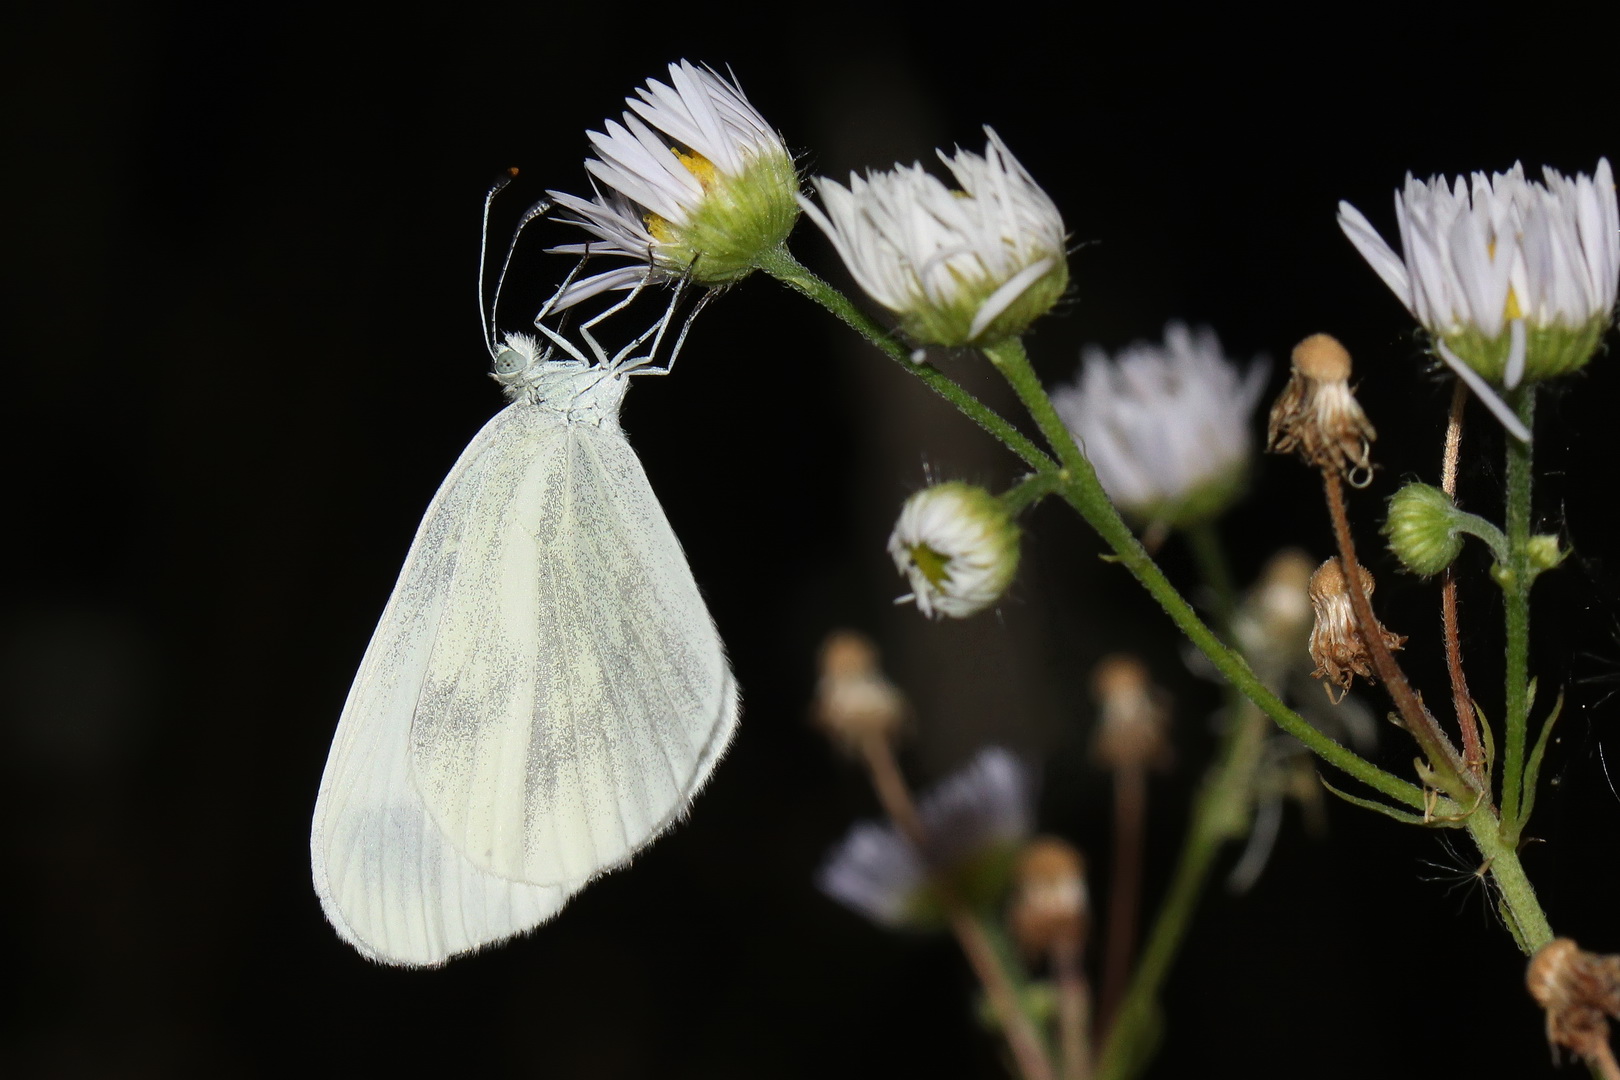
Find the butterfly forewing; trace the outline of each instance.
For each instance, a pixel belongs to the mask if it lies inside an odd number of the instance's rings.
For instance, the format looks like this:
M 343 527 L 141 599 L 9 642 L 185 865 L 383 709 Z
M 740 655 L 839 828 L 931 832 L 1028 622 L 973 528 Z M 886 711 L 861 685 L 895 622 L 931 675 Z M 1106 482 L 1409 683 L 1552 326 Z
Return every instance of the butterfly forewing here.
M 513 422 L 534 445 L 512 453 L 484 479 L 485 524 L 462 538 L 436 645 L 427 666 L 411 732 L 411 761 L 418 790 L 436 824 L 470 861 L 497 876 L 541 884 L 577 884 L 622 864 L 681 814 L 729 740 L 737 716 L 736 694 L 719 639 L 681 551 L 639 462 L 616 427 L 572 422 L 541 407 Z

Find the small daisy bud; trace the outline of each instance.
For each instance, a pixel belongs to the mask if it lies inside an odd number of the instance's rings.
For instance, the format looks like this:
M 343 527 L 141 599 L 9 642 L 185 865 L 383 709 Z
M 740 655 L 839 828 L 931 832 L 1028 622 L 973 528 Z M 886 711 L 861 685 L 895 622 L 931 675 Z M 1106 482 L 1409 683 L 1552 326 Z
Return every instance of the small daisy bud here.
M 1389 547 L 1407 570 L 1425 577 L 1440 573 L 1455 560 L 1464 543 L 1456 527 L 1456 509 L 1452 498 L 1441 489 L 1421 483 L 1409 483 L 1389 499 L 1387 518 L 1382 530 L 1389 540 Z
M 1546 1011 L 1546 1035 L 1550 1044 L 1567 1048 L 1586 1061 L 1612 1058 L 1608 1043 L 1609 1031 L 1607 1017 L 1620 1018 L 1620 956 L 1608 956 L 1582 951 L 1572 939 L 1558 938 L 1541 947 L 1529 962 L 1526 979 L 1530 994 Z
M 1085 938 L 1089 916 L 1089 895 L 1084 875 L 1084 860 L 1073 846 L 1058 837 L 1042 836 L 1031 841 L 1020 856 L 1015 875 L 1015 891 L 1011 913 L 1013 935 L 1024 953 L 1031 957 L 1044 956 L 1055 950 L 1078 952 Z
M 1333 685 L 1340 687 L 1340 701 L 1356 675 L 1372 681 L 1374 674 L 1367 648 L 1357 629 L 1357 622 L 1340 560 L 1335 557 L 1324 562 L 1311 577 L 1309 594 L 1315 613 L 1315 622 L 1310 639 L 1310 655 L 1317 665 L 1312 677 L 1324 679 L 1331 699 Z M 1394 650 L 1401 648 L 1405 638 L 1390 632 L 1380 624 L 1374 627 L 1387 649 Z M 1374 587 L 1374 579 L 1366 567 L 1357 567 L 1362 591 L 1370 600 Z
M 1307 463 L 1323 468 L 1331 468 L 1345 475 L 1354 486 L 1363 487 L 1371 477 L 1370 444 L 1377 436 L 1347 383 L 1352 369 L 1349 354 L 1337 340 L 1325 333 L 1306 337 L 1293 351 L 1291 378 L 1272 409 L 1268 429 L 1267 451 L 1278 453 L 1297 452 Z
M 954 157 L 939 153 L 958 185 L 955 190 L 916 165 L 850 178 L 848 187 L 823 177 L 815 180 L 822 208 L 801 197 L 800 204 L 835 246 L 854 279 L 869 296 L 898 317 L 904 332 L 917 344 L 986 347 L 1018 335 L 1056 303 L 1068 285 L 1066 233 L 1058 209 L 992 130 L 985 128 L 989 143 L 983 155 L 959 149 Z
M 1119 654 L 1104 658 L 1092 673 L 1093 695 L 1100 707 L 1100 719 L 1092 743 L 1092 757 L 1102 766 L 1113 769 L 1167 768 L 1171 759 L 1167 695 L 1152 685 L 1146 667 L 1134 656 Z
M 1000 598 L 1014 577 L 1018 566 L 1020 530 L 999 499 L 981 487 L 961 482 L 947 482 L 918 491 L 905 502 L 887 546 L 898 571 L 908 579 L 913 593 L 901 600 L 914 600 L 924 616 L 965 618 L 987 608 Z
M 748 275 L 761 255 L 784 242 L 799 215 L 797 170 L 782 140 L 730 79 L 682 60 L 669 66 L 670 84 L 652 80 L 625 102 L 631 109 L 589 137 L 597 156 L 585 162 L 598 187 L 591 200 L 555 191 L 549 193 L 572 221 L 593 235 L 592 241 L 558 246 L 554 252 L 625 256 L 634 262 L 573 283 L 555 306 L 560 310 L 605 290 L 629 288 L 644 280 L 669 280 L 688 275 L 700 285 L 725 285 Z
M 812 714 L 822 728 L 846 746 L 859 747 L 870 739 L 893 740 L 908 715 L 907 703 L 898 688 L 884 676 L 879 665 L 877 650 L 868 638 L 852 631 L 836 631 L 824 641 L 820 655 L 820 675 Z
M 1531 566 L 1537 571 L 1552 569 L 1561 563 L 1568 554 L 1568 550 L 1562 548 L 1558 536 L 1551 534 L 1538 534 L 1530 537 L 1526 546 L 1526 555 Z

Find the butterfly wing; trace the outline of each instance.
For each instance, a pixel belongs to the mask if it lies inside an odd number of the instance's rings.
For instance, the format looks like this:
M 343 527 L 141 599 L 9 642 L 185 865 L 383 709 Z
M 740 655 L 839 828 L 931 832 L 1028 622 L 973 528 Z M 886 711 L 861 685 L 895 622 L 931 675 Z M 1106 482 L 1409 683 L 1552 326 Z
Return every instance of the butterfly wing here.
M 482 502 L 506 508 L 477 545 L 462 544 L 454 603 L 444 609 L 411 733 L 411 763 L 422 800 L 441 831 L 467 860 L 498 877 L 569 889 L 622 864 L 682 815 L 730 740 L 738 715 L 738 695 L 720 640 L 679 545 L 636 457 L 617 427 L 565 422 L 542 409 L 532 409 L 525 422 L 559 429 L 560 440 L 535 456 L 514 489 Z
M 513 406 L 496 415 L 471 442 L 435 496 L 420 525 L 392 595 L 365 654 L 340 718 L 315 808 L 311 842 L 314 883 L 326 915 L 341 936 L 370 958 L 394 964 L 428 965 L 533 928 L 556 912 L 584 879 L 537 884 L 504 878 L 470 861 L 431 818 L 413 782 L 410 764 L 411 727 L 433 670 L 443 672 L 443 638 L 467 604 L 487 604 L 490 584 L 468 574 L 466 564 L 487 558 L 490 541 L 486 520 L 504 507 L 532 461 L 553 457 L 567 435 L 564 426 L 524 423 L 532 408 Z

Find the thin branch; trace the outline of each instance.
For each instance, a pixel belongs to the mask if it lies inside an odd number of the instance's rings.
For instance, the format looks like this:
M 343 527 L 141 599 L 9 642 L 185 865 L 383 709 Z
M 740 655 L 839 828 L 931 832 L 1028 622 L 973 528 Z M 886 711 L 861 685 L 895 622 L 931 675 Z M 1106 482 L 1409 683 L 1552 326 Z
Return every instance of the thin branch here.
M 1360 585 L 1359 569 L 1345 505 L 1341 477 L 1336 469 L 1325 466 L 1322 470 L 1324 488 L 1349 595 L 1361 638 L 1379 678 L 1384 684 L 1404 724 L 1417 740 L 1436 773 L 1436 779 L 1447 785 L 1447 794 L 1468 804 L 1473 801 L 1473 779 L 1464 769 L 1458 751 L 1422 703 L 1384 642 L 1368 598 Z
M 1146 769 L 1139 764 L 1113 769 L 1115 794 L 1113 868 L 1105 944 L 1099 1027 L 1105 1033 L 1109 1031 L 1128 986 L 1134 961 L 1138 919 L 1140 911 L 1147 795 Z
M 1444 647 L 1454 710 L 1461 736 L 1464 765 L 1488 793 L 1490 779 L 1484 775 L 1486 756 L 1482 747 L 1477 715 L 1464 671 L 1460 642 L 1457 602 L 1457 588 L 1454 567 L 1447 567 L 1442 578 L 1442 615 Z M 1456 502 L 1457 474 L 1465 406 L 1468 395 L 1467 386 L 1458 380 L 1454 385 L 1448 420 L 1442 464 L 1442 490 Z
M 1081 961 L 1081 951 L 1078 941 L 1065 939 L 1053 944 L 1050 959 L 1057 985 L 1058 1003 L 1058 1022 L 1062 1080 L 1089 1080 L 1093 1074 L 1092 1052 L 1088 1019 L 1090 995 Z
M 937 874 L 932 881 L 956 938 L 986 993 L 1024 1080 L 1056 1080 L 1049 1054 L 1028 1015 L 1020 1005 L 1017 991 L 983 926 L 948 882 Z M 876 792 L 892 822 L 926 860 L 927 836 L 908 787 L 886 739 L 875 737 L 863 740 L 862 749 Z

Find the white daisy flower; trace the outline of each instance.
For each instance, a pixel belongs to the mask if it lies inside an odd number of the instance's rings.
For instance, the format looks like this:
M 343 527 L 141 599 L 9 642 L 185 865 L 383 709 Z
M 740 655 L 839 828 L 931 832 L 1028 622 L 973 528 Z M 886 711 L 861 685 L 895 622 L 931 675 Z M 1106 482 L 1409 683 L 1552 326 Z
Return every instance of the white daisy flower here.
M 904 505 L 887 545 L 898 571 L 908 579 L 913 592 L 898 601 L 914 600 L 924 616 L 964 618 L 986 609 L 1000 597 L 1015 576 L 1019 555 L 1019 529 L 999 499 L 981 487 L 959 482 L 947 482 L 915 492 Z
M 855 826 L 829 857 L 817 875 L 817 886 L 826 894 L 882 925 L 893 927 L 929 927 L 941 922 L 941 908 L 930 884 L 935 877 L 945 877 L 961 897 L 975 906 L 994 903 L 1008 883 L 1018 851 L 1032 831 L 1033 799 L 1031 779 L 1025 766 L 1009 751 L 994 747 L 983 750 L 968 767 L 948 778 L 919 801 L 918 813 L 928 846 L 921 854 L 891 826 L 868 821 Z
M 797 172 L 784 143 L 731 80 L 684 60 L 669 66 L 670 84 L 651 80 L 630 99 L 621 122 L 607 121 L 604 132 L 587 133 L 597 156 L 585 162 L 593 178 L 594 197 L 587 199 L 552 190 L 551 198 L 597 239 L 550 249 L 561 253 L 626 256 L 636 262 L 574 282 L 556 306 L 561 309 L 606 290 L 631 288 L 645 280 L 689 275 L 703 285 L 724 285 L 747 275 L 760 253 L 783 243 L 797 218 Z
M 1177 321 L 1166 326 L 1163 345 L 1138 341 L 1111 358 L 1097 347 L 1086 348 L 1078 381 L 1052 392 L 1052 403 L 1089 458 L 1104 489 L 1121 512 L 1143 526 L 1182 527 L 1214 518 L 1242 492 L 1255 446 L 1250 420 L 1268 376 L 1269 364 L 1257 359 L 1243 374 L 1225 357 L 1214 331 L 1206 327 L 1193 331 Z
M 1413 315 L 1434 336 L 1436 352 L 1521 439 L 1529 437 L 1490 385 L 1514 389 L 1522 382 L 1540 380 L 1575 370 L 1588 361 L 1612 318 L 1620 276 L 1620 218 L 1610 163 L 1602 158 L 1593 177 L 1580 174 L 1571 179 L 1548 167 L 1543 170 L 1544 182 L 1526 181 L 1521 164 L 1493 176 L 1475 172 L 1467 185 L 1460 176 L 1450 185 L 1440 176 L 1425 182 L 1409 176 L 1394 202 L 1404 255 L 1396 255 L 1359 211 L 1345 201 L 1339 204 L 1339 223 L 1347 237 Z
M 984 156 L 959 149 L 954 157 L 939 153 L 960 189 L 954 190 L 916 165 L 860 176 L 851 174 L 848 188 L 826 177 L 814 180 L 825 210 L 801 196 L 800 204 L 833 243 L 857 283 L 873 299 L 900 318 L 903 331 L 917 342 L 944 346 L 989 345 L 1021 333 L 1060 298 L 1068 282 L 1064 225 L 1055 205 L 988 126 L 988 145 Z

